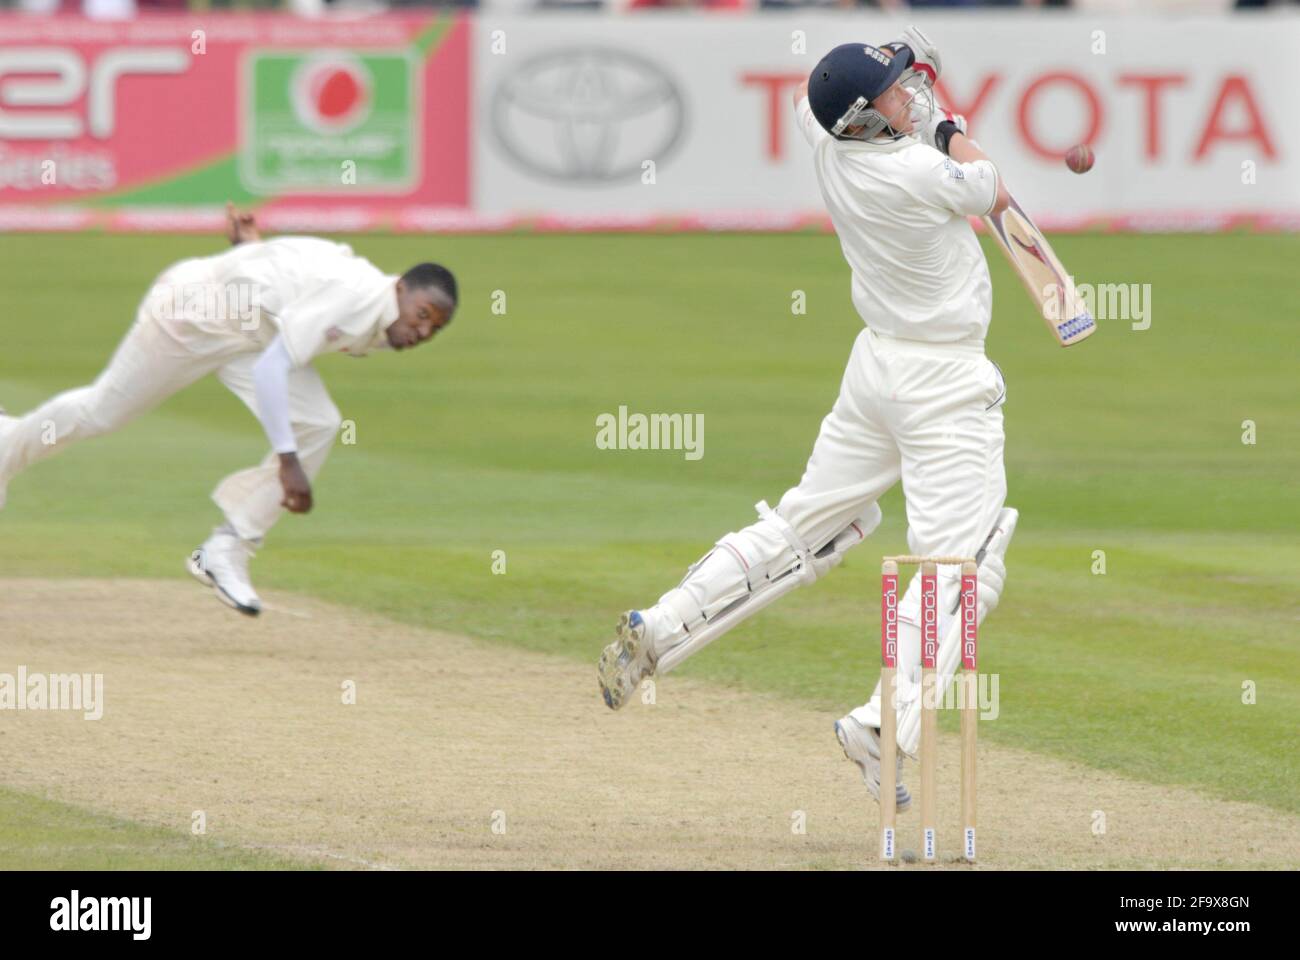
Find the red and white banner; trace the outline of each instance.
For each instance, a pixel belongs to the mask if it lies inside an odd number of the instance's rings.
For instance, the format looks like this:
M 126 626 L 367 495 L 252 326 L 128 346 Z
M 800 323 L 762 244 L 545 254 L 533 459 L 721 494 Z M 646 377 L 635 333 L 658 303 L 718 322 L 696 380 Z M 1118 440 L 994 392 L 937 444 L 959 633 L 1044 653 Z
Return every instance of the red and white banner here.
M 105 23 L 74 17 L 0 16 L 0 229 L 76 229 L 88 226 L 150 230 L 213 229 L 226 199 L 258 208 L 264 221 L 302 223 L 323 231 L 383 227 L 410 205 L 468 207 L 468 21 L 451 17 L 387 17 L 355 21 L 310 21 L 278 15 L 185 15 Z
M 637 230 L 827 230 L 806 146 L 794 122 L 789 93 L 828 48 L 851 39 L 881 43 L 898 36 L 907 20 L 870 14 L 806 11 L 739 16 L 657 12 L 625 17 L 567 14 L 407 16 L 308 21 L 278 15 L 182 14 L 111 24 L 70 17 L 0 16 L 0 230 L 213 230 L 227 198 L 254 208 L 271 229 L 320 231 Z M 1021 201 L 1045 227 L 1171 230 L 1300 229 L 1300 125 L 1288 100 L 1300 86 L 1300 16 L 1155 18 L 1007 13 L 928 15 L 914 15 L 943 53 L 942 102 L 965 116 Z M 1060 159 L 1076 143 L 1089 143 L 1098 159 L 1092 172 L 1075 176 Z
M 821 205 L 805 142 L 794 122 L 790 94 L 826 50 L 850 39 L 881 43 L 897 37 L 908 20 L 878 16 L 805 13 L 738 18 L 678 16 L 594 20 L 479 17 L 474 44 L 474 197 L 478 212 L 724 222 L 759 226 L 817 215 Z M 1220 229 L 1245 224 L 1294 229 L 1300 224 L 1300 125 L 1288 98 L 1300 85 L 1300 17 L 1172 19 L 1006 14 L 930 16 L 913 14 L 942 52 L 941 103 L 969 117 L 971 133 L 995 160 L 1020 200 L 1044 225 L 1166 229 Z M 1098 161 L 1087 175 L 1072 174 L 1061 160 L 1071 145 L 1092 145 Z

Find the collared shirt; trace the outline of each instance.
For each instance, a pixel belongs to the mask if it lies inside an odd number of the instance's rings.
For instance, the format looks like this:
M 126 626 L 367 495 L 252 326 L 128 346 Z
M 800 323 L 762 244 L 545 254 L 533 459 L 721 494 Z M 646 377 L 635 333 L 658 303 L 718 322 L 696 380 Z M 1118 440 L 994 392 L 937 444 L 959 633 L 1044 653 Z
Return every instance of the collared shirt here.
M 805 96 L 797 106 L 798 124 L 811 146 L 820 189 L 852 274 L 851 299 L 863 322 L 879 333 L 899 338 L 932 342 L 983 341 L 990 321 L 992 292 L 987 263 L 967 217 L 985 215 L 995 206 L 998 171 L 990 162 L 957 163 L 913 136 L 878 142 L 833 139 L 818 123 Z
M 385 331 L 397 318 L 396 277 L 385 274 L 346 245 L 311 237 L 278 237 L 271 240 L 242 244 L 216 256 L 180 261 L 162 275 L 149 295 L 166 331 L 197 354 L 260 352 L 280 333 L 294 366 L 303 367 L 324 353 L 343 352 L 357 357 L 387 346 Z

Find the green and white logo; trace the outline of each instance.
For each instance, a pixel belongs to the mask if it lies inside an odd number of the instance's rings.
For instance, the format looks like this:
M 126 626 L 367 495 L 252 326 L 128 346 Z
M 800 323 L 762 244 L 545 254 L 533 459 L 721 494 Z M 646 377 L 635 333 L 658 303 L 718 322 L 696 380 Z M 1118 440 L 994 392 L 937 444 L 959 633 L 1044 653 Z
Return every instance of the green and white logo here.
M 419 163 L 419 99 L 417 63 L 408 52 L 276 52 L 251 52 L 244 65 L 243 130 L 239 165 L 240 179 L 251 193 L 404 192 L 415 185 Z

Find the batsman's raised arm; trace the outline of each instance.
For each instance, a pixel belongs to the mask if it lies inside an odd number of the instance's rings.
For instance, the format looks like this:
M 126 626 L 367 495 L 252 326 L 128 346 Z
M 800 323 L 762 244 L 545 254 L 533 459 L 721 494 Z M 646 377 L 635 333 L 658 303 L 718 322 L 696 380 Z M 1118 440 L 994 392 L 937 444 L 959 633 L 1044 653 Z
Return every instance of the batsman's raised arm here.
M 983 160 L 996 168 L 991 159 L 969 138 L 963 132 L 955 131 L 948 140 L 948 156 L 962 165 Z M 1000 173 L 997 180 L 997 196 L 994 206 L 989 215 L 997 215 L 1009 207 L 1010 197 Z

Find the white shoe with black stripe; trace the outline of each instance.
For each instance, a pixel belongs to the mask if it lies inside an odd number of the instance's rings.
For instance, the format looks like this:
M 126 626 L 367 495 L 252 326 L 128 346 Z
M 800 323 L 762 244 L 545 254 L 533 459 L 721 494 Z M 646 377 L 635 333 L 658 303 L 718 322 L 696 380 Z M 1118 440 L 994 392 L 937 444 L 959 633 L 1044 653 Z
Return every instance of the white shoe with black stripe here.
M 221 601 L 244 614 L 257 617 L 261 610 L 261 602 L 252 586 L 248 571 L 248 564 L 256 549 L 256 544 L 239 537 L 227 528 L 218 528 L 202 545 L 193 552 L 187 562 L 187 567 L 192 575 L 202 583 L 211 586 Z

